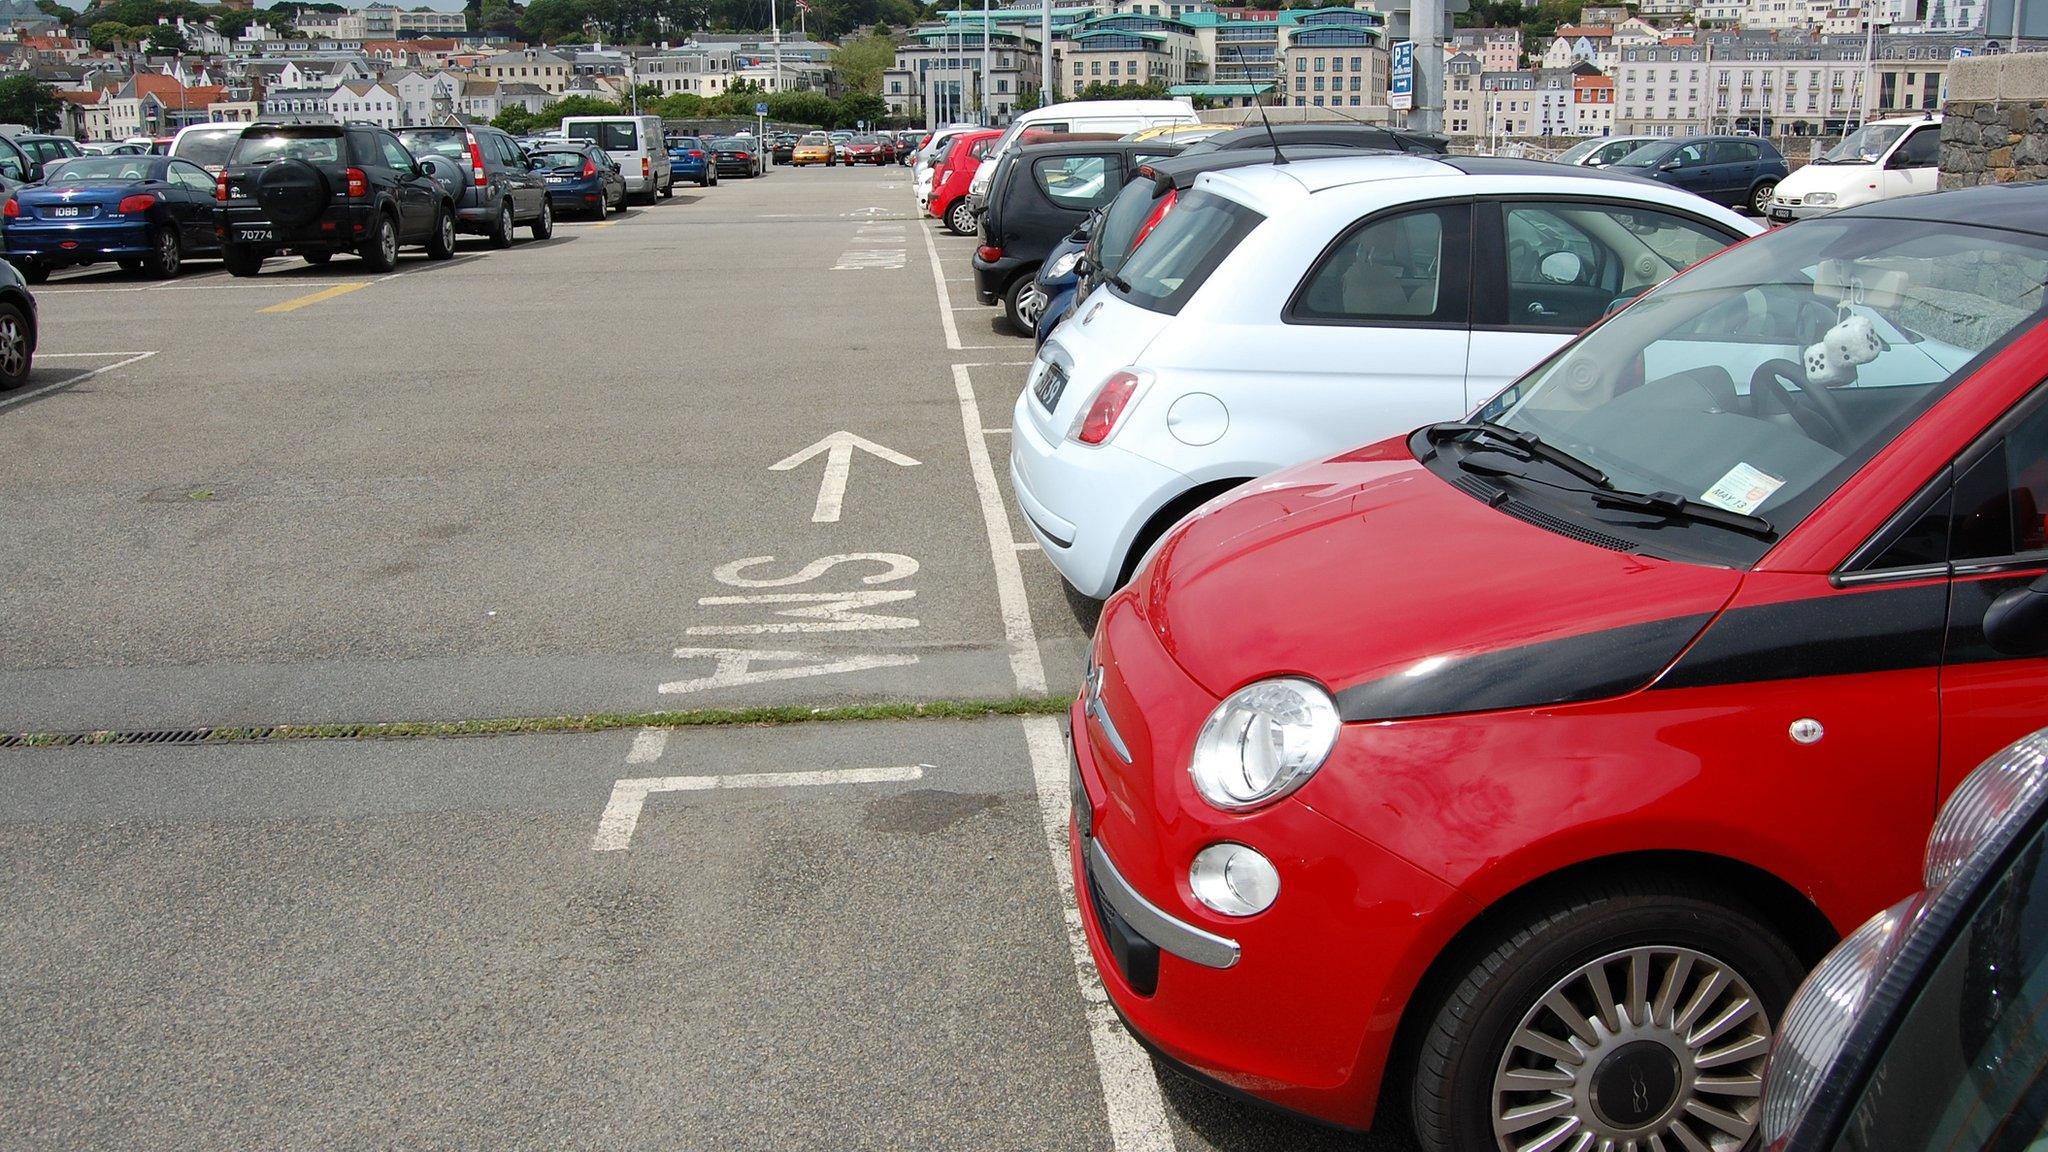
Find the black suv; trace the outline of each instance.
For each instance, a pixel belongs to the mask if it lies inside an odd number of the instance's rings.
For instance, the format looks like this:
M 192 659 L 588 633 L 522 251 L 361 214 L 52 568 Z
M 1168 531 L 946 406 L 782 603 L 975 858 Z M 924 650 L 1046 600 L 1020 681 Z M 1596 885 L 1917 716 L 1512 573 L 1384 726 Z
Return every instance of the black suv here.
M 534 239 L 545 240 L 552 235 L 553 216 L 547 183 L 541 174 L 533 171 L 526 154 L 509 134 L 491 127 L 455 125 L 399 129 L 399 140 L 456 196 L 456 227 L 461 232 L 487 236 L 495 247 L 511 247 L 517 226 L 530 225 Z
M 454 256 L 456 208 L 449 190 L 426 170 L 391 132 L 375 125 L 257 124 L 246 129 L 217 181 L 215 217 L 227 268 L 234 277 L 255 276 L 266 256 L 297 253 L 313 264 L 323 264 L 337 252 L 356 252 L 373 271 L 391 271 L 401 245 L 422 245 L 434 260 Z

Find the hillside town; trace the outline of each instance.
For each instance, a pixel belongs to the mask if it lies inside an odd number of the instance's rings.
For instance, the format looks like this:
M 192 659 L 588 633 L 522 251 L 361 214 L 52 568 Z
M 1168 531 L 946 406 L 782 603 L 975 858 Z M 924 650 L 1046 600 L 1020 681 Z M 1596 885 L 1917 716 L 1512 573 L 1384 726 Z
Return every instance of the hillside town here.
M 1399 121 L 1388 100 L 1393 45 L 1411 38 L 1406 0 L 1360 0 L 1356 5 L 1265 9 L 1199 0 L 1107 0 L 1057 4 L 1048 20 L 1036 6 L 932 8 L 903 24 L 876 23 L 830 41 L 803 28 L 809 5 L 797 0 L 771 16 L 764 2 L 751 30 L 708 31 L 699 8 L 627 22 L 576 16 L 520 19 L 551 0 L 523 9 L 494 2 L 487 22 L 473 10 L 322 4 L 254 10 L 243 0 L 208 6 L 181 0 L 129 0 L 76 12 L 51 0 L 0 0 L 0 115 L 85 142 L 167 137 L 188 124 L 266 119 L 364 121 L 392 128 L 459 121 L 525 128 L 560 111 L 650 110 L 674 117 L 773 100 L 777 117 L 812 123 L 836 118 L 812 97 L 861 97 L 859 119 L 928 127 L 969 118 L 997 124 L 1046 101 L 1040 72 L 1050 51 L 1051 100 L 1139 95 L 1182 98 L 1205 110 L 1284 105 L 1304 116 Z M 1871 0 L 1867 9 L 1833 0 L 1661 0 L 1563 11 L 1454 0 L 1443 41 L 1442 130 L 1480 141 L 1731 132 L 1835 138 L 1867 118 L 1937 109 L 1950 61 L 2000 51 L 1987 0 Z M 858 65 L 844 44 L 865 43 Z M 522 27 L 558 33 L 530 39 Z M 616 32 L 644 42 L 606 42 Z

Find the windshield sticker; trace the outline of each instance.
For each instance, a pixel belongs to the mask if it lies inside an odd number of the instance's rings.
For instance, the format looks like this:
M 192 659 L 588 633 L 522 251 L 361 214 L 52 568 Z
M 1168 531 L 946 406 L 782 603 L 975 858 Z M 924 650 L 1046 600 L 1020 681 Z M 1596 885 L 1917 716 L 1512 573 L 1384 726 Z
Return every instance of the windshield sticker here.
M 1773 477 L 1742 461 L 1733 467 L 1699 498 L 1704 502 L 1737 513 L 1751 513 L 1783 485 L 1784 480 Z

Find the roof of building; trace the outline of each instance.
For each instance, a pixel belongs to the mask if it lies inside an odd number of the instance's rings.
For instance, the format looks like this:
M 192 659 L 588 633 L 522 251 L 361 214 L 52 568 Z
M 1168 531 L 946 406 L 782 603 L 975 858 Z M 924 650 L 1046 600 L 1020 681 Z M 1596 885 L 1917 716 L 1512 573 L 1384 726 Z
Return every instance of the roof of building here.
M 1614 33 L 1613 28 L 1606 26 L 1582 25 L 1560 25 L 1555 32 L 1558 38 L 1578 38 L 1582 37 L 1590 39 L 1611 38 Z

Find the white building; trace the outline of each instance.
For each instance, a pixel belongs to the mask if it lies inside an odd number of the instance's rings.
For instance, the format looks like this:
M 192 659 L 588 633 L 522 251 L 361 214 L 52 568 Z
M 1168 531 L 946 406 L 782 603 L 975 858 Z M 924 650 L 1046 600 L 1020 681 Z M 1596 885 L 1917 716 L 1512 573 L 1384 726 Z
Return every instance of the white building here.
M 365 121 L 393 129 L 404 126 L 398 94 L 380 81 L 343 83 L 329 95 L 327 112 L 335 119 L 342 122 Z
M 1624 51 L 1613 74 L 1615 87 L 1615 134 L 1626 135 L 1684 136 L 1702 131 L 1705 114 L 1703 88 L 1707 71 L 1706 49 L 1698 45 L 1671 47 L 1632 48 Z

